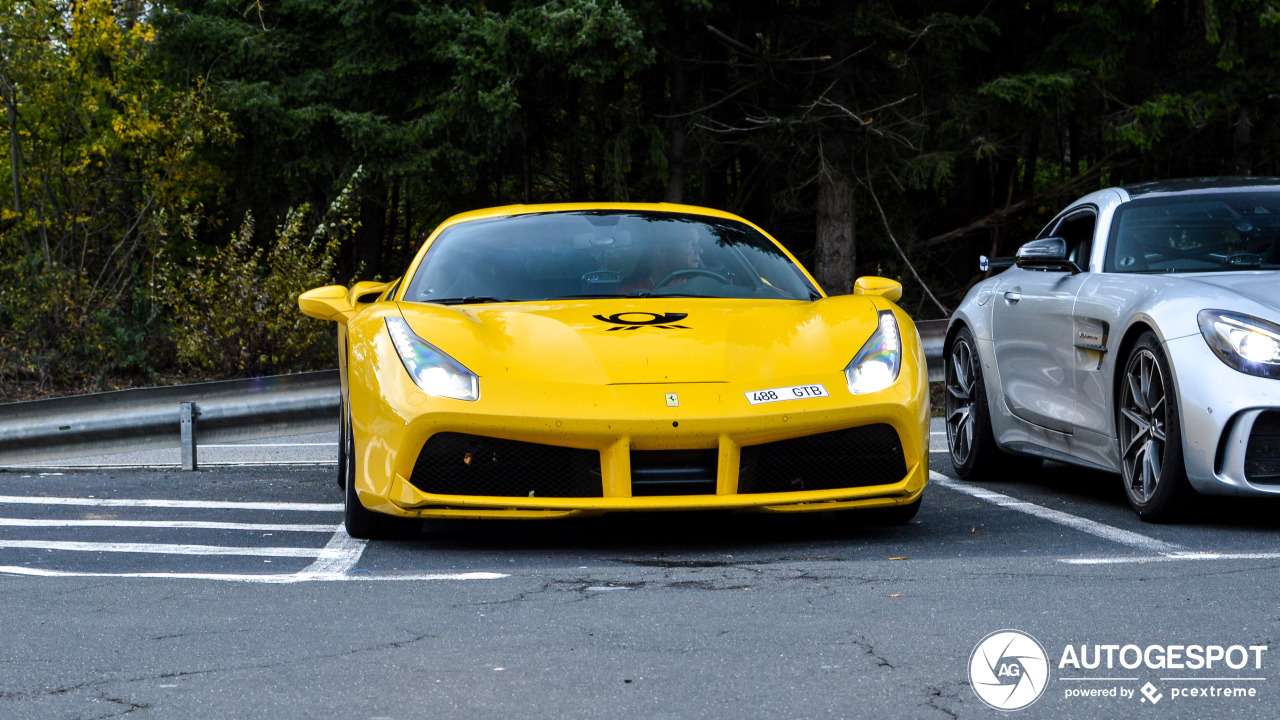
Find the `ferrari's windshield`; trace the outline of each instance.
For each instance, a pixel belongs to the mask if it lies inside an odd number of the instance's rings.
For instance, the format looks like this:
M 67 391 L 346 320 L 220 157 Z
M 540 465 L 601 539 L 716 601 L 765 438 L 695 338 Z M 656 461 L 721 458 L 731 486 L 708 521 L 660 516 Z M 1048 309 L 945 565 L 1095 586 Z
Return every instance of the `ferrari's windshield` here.
M 685 214 L 631 211 L 579 211 L 542 213 L 464 222 L 447 228 L 433 242 L 407 288 L 404 299 L 413 302 L 454 303 L 532 301 L 555 299 L 661 296 L 811 300 L 820 294 L 776 244 L 748 225 L 730 220 Z
M 1167 273 L 1270 269 L 1280 269 L 1280 191 L 1249 191 L 1211 194 L 1186 194 L 1172 197 L 1137 199 L 1123 205 L 1116 212 L 1105 262 L 1105 271 L 1126 273 L 1139 272 Z

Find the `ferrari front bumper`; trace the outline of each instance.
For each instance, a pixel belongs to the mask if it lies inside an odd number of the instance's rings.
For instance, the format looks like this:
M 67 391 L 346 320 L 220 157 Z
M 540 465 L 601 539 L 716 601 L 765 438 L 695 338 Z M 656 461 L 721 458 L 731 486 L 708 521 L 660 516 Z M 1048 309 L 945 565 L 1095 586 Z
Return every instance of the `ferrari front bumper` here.
M 821 377 L 781 378 L 772 387 L 821 383 L 830 395 L 756 405 L 748 404 L 745 393 L 761 389 L 726 383 L 692 383 L 589 386 L 547 383 L 532 388 L 526 383 L 484 377 L 480 401 L 470 402 L 426 397 L 406 378 L 380 377 L 383 393 L 370 392 L 375 385 L 351 385 L 357 461 L 357 495 L 367 508 L 396 516 L 538 518 L 620 511 L 724 509 L 788 512 L 885 507 L 911 503 L 921 495 L 928 478 L 928 404 L 923 364 L 907 363 L 895 385 L 872 395 L 852 396 L 840 372 Z M 599 493 L 590 497 L 543 497 L 539 494 L 515 495 L 429 493 L 413 481 L 419 454 L 429 440 L 439 432 L 598 452 Z M 902 474 L 873 485 L 851 481 L 852 487 L 834 487 L 829 480 L 815 488 L 771 492 L 742 488 L 743 449 L 872 425 L 892 427 L 902 454 Z M 704 457 L 714 457 L 714 483 L 698 494 L 643 495 L 633 483 L 633 459 L 654 451 L 702 451 Z M 859 475 L 859 467 L 843 468 L 851 478 Z

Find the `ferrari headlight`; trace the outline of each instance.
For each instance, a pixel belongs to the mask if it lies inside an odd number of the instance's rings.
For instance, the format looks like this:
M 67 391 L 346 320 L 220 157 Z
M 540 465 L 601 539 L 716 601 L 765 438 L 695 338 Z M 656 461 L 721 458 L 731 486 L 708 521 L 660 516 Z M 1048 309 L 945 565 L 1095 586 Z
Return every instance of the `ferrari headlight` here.
M 416 384 L 429 395 L 471 401 L 477 400 L 479 395 L 477 376 L 455 360 L 414 334 L 402 317 L 387 317 L 386 325 L 395 348 L 404 366 Z
M 1216 310 L 1202 310 L 1197 315 L 1201 332 L 1211 349 L 1224 363 L 1246 374 L 1271 378 L 1280 378 L 1280 326 L 1268 321 L 1242 314 Z
M 879 314 L 879 324 L 877 329 L 867 341 L 844 370 L 850 392 L 854 394 L 865 394 L 879 391 L 890 386 L 897 379 L 902 363 L 902 346 L 900 330 L 893 312 L 882 310 Z

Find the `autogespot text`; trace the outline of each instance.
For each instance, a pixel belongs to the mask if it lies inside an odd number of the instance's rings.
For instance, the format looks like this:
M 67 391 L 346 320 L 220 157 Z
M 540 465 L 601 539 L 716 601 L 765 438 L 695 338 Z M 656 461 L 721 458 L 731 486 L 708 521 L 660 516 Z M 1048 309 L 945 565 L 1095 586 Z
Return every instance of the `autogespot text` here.
M 1122 645 L 1113 644 L 1095 645 L 1080 644 L 1078 652 L 1075 645 L 1065 645 L 1059 664 L 1059 669 L 1069 668 L 1080 669 L 1112 669 L 1119 667 L 1132 670 L 1141 667 L 1153 670 L 1177 669 L 1196 670 L 1210 670 L 1224 666 L 1233 670 L 1240 670 L 1249 666 L 1251 662 L 1254 669 L 1262 669 L 1262 655 L 1269 647 L 1265 645 L 1229 645 L 1149 645 L 1144 648 L 1134 644 Z

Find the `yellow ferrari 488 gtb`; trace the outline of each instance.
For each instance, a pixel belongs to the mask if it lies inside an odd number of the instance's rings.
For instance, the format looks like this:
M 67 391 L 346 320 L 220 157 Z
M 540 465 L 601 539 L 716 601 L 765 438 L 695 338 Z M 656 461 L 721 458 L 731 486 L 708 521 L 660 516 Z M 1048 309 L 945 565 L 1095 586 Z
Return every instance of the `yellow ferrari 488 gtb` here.
M 895 304 L 902 286 L 884 278 L 860 278 L 853 296 L 826 297 L 792 255 L 760 229 L 735 215 L 702 208 L 664 204 L 574 204 L 502 207 L 454 216 L 433 232 L 399 281 L 316 288 L 299 296 L 300 309 L 311 317 L 337 322 L 343 400 L 339 476 L 345 490 L 346 532 L 364 538 L 404 534 L 420 518 L 547 518 L 615 511 L 721 509 L 788 511 L 876 509 L 879 521 L 905 521 L 916 514 L 928 476 L 928 391 L 925 359 L 913 321 Z

